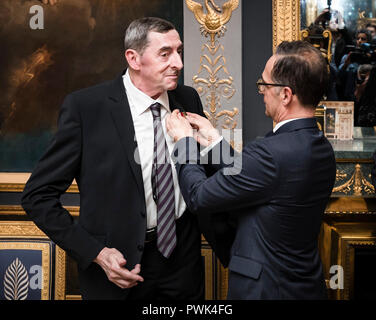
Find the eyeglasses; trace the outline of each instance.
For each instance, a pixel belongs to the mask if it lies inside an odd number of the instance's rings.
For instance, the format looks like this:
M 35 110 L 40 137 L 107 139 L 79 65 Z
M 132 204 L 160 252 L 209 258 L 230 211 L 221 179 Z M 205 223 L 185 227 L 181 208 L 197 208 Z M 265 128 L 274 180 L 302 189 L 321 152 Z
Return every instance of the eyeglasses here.
M 293 94 L 294 94 L 294 90 L 291 87 L 291 86 L 285 84 L 271 83 L 265 83 L 263 79 L 261 78 L 257 80 L 256 84 L 258 92 L 259 93 L 263 93 L 265 91 L 265 87 L 268 86 L 288 87 L 291 89 Z

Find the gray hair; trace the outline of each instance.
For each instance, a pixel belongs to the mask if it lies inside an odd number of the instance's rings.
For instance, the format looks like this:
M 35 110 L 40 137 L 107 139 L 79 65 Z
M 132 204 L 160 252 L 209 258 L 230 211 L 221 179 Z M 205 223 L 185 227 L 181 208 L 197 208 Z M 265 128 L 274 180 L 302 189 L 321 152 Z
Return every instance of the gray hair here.
M 152 31 L 160 33 L 166 33 L 171 30 L 176 30 L 174 25 L 168 21 L 160 18 L 154 17 L 145 17 L 132 21 L 126 30 L 125 34 L 124 43 L 125 51 L 129 49 L 136 50 L 141 55 L 146 48 L 148 44 L 148 33 Z

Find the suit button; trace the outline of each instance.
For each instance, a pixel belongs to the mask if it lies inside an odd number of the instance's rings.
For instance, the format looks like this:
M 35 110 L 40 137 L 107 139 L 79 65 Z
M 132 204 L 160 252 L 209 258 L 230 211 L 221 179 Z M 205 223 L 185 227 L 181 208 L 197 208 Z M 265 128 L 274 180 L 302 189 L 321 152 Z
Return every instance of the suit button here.
M 142 245 L 138 245 L 137 247 L 139 251 L 143 251 L 144 250 L 144 246 Z
M 145 217 L 145 212 L 141 211 L 141 216 L 144 217 Z

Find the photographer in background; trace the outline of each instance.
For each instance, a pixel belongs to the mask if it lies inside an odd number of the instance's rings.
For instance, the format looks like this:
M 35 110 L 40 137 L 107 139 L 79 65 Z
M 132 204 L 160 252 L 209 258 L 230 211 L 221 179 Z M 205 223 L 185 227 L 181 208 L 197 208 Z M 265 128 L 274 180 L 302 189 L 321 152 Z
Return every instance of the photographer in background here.
M 371 43 L 372 38 L 370 32 L 364 28 L 356 32 L 355 45 L 351 46 L 346 46 L 348 53 L 343 56 L 341 63 L 338 69 L 337 80 L 337 92 L 339 100 L 350 101 L 355 101 L 354 119 L 355 125 L 356 127 L 358 124 L 358 113 L 359 107 L 358 103 L 360 100 L 368 80 L 369 73 L 376 60 L 376 56 L 374 52 L 374 47 Z
M 348 54 L 342 58 L 340 68 L 349 66 L 352 63 L 356 63 L 360 65 L 363 64 L 370 63 L 376 60 L 374 56 L 374 51 L 375 47 L 372 43 L 372 34 L 366 29 L 360 29 L 356 34 L 355 45 L 350 45 L 346 46 Z
M 376 126 L 376 65 L 364 64 L 359 67 L 359 74 L 358 78 L 357 85 L 355 92 L 356 102 L 355 100 L 355 105 L 357 112 L 357 118 L 354 120 L 357 126 L 367 127 L 371 127 Z

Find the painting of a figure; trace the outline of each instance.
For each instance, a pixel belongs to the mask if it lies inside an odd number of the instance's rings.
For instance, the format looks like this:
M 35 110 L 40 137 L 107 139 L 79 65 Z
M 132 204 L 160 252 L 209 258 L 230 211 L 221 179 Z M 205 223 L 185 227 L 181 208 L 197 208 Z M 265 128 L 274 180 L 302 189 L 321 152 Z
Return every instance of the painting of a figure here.
M 326 111 L 326 133 L 330 134 L 334 134 L 335 132 L 336 114 L 336 109 L 334 108 L 327 108 Z
M 174 0 L 5 0 L 0 2 L 0 94 L 0 172 L 30 172 L 46 148 L 54 132 L 60 106 L 65 96 L 72 91 L 114 78 L 126 68 L 123 50 L 123 37 L 126 27 L 133 19 L 145 16 L 158 16 L 173 21 L 181 35 L 183 20 L 183 2 Z M 30 27 L 31 14 L 30 9 L 34 4 L 43 7 L 44 29 L 34 29 Z

